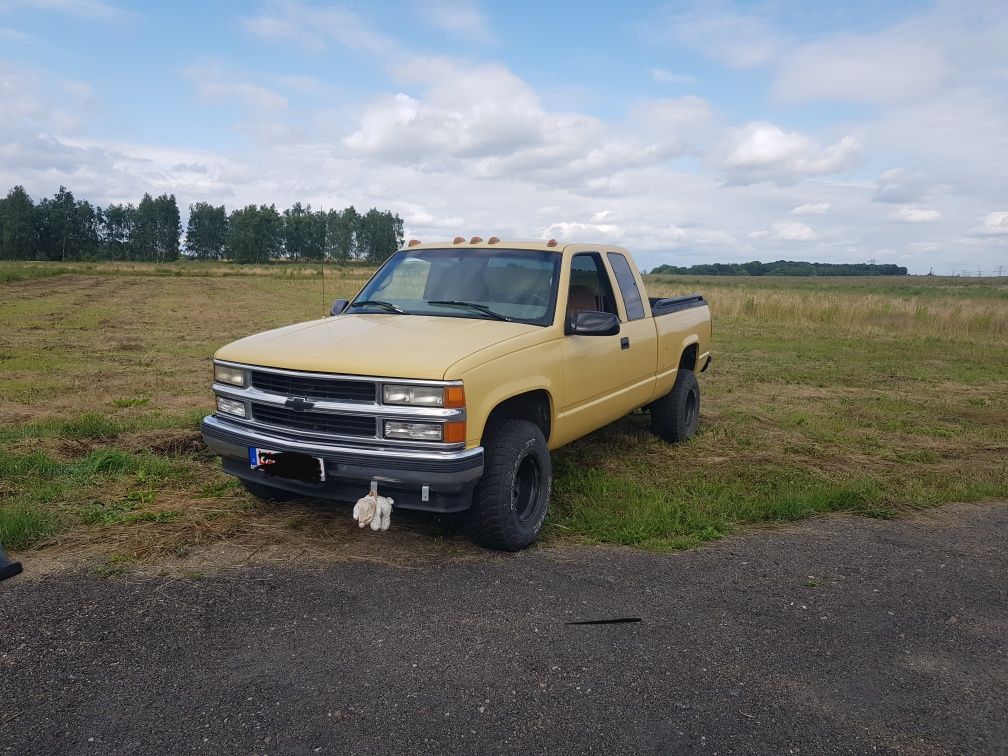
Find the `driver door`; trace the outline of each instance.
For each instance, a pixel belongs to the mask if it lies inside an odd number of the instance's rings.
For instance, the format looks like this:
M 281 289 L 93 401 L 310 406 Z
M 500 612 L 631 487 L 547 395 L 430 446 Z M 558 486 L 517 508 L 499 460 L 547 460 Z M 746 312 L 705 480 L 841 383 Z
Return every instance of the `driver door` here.
M 626 362 L 620 345 L 620 334 L 605 336 L 566 335 L 563 344 L 564 380 L 564 394 L 559 419 L 563 426 L 563 436 L 570 438 L 577 437 L 621 416 L 621 402 L 606 401 L 625 385 Z M 581 311 L 601 311 L 618 315 L 609 274 L 598 253 L 579 253 L 572 258 L 570 284 L 561 304 L 566 307 L 566 318 Z

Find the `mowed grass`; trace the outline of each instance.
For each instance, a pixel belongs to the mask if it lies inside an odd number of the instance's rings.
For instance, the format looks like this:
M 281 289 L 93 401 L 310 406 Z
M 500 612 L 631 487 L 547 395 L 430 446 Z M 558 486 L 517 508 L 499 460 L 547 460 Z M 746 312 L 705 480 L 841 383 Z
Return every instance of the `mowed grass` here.
M 553 510 L 544 541 L 590 540 L 665 550 L 690 547 L 750 524 L 791 520 L 819 512 L 845 510 L 872 516 L 895 516 L 907 508 L 1008 495 L 1008 279 L 778 279 L 658 277 L 647 281 L 652 296 L 703 291 L 713 306 L 715 362 L 700 379 L 704 405 L 700 433 L 687 445 L 669 446 L 649 435 L 647 416 L 639 412 L 557 452 Z M 318 267 L 70 263 L 57 266 L 0 264 L 0 541 L 10 548 L 93 555 L 114 562 L 184 554 L 201 543 L 241 544 L 249 550 L 279 544 L 292 553 L 332 553 L 364 548 L 392 551 L 407 561 L 414 553 L 455 554 L 468 548 L 463 536 L 437 518 L 399 513 L 394 524 L 400 540 L 362 539 L 343 508 L 314 505 L 260 505 L 245 494 L 201 445 L 197 420 L 210 410 L 210 356 L 219 345 L 259 330 L 320 316 L 333 298 L 353 295 L 369 271 L 327 268 L 324 300 Z

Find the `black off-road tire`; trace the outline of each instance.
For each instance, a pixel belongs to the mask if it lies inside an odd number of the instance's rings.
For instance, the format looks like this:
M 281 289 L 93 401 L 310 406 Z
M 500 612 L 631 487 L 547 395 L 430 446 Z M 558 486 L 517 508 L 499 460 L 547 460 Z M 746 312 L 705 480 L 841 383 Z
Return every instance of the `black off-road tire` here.
M 690 370 L 680 369 L 675 383 L 671 391 L 651 404 L 651 429 L 653 433 L 667 442 L 676 443 L 686 441 L 694 435 L 698 426 L 700 411 L 700 389 L 695 373 Z
M 285 502 L 294 500 L 300 498 L 298 494 L 256 482 L 247 480 L 243 478 L 239 478 L 241 485 L 251 494 L 256 498 L 265 502 Z
M 552 484 L 552 466 L 545 438 L 539 427 L 530 422 L 519 420 L 503 420 L 490 426 L 484 436 L 485 461 L 483 475 L 476 487 L 469 516 L 469 530 L 474 541 L 489 548 L 505 551 L 519 551 L 534 543 L 540 533 L 548 511 Z

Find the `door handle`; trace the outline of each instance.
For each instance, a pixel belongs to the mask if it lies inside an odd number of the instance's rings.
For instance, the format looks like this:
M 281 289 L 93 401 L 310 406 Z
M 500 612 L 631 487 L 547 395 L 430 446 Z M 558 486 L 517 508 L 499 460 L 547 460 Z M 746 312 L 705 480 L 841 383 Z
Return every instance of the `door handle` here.
M 620 345 L 622 350 L 629 349 L 630 345 L 629 337 L 622 337 L 620 340 Z

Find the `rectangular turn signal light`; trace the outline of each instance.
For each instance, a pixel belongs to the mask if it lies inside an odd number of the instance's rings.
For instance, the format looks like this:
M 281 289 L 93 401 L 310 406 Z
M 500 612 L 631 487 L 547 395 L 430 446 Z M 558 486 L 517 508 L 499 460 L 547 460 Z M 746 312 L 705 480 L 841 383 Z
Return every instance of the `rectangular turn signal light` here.
M 448 443 L 453 443 L 464 442 L 466 439 L 466 423 L 464 422 L 453 422 L 445 423 L 443 434 L 443 442 Z
M 446 386 L 444 390 L 444 402 L 443 406 L 447 408 L 460 408 L 465 406 L 465 395 L 463 386 L 460 385 L 456 386 Z

